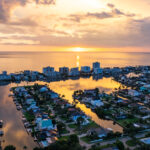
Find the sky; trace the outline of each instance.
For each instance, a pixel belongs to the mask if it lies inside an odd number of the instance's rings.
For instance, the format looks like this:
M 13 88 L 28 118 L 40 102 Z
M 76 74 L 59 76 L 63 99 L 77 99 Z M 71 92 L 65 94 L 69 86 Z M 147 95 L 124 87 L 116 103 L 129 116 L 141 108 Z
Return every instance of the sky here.
M 33 51 L 56 50 L 79 51 L 89 50 L 90 51 L 96 50 L 97 51 L 117 50 L 122 51 L 150 51 L 150 0 L 81 0 L 0 0 L 0 50 L 12 51 L 16 51 L 20 50 L 24 51 L 29 50 Z

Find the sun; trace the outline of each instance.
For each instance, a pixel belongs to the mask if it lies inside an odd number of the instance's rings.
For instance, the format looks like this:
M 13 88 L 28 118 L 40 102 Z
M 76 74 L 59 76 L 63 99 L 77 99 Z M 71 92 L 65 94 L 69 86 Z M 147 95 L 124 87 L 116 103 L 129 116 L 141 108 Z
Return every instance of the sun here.
M 84 48 L 78 47 L 73 48 L 73 51 L 76 52 L 80 52 L 84 51 Z

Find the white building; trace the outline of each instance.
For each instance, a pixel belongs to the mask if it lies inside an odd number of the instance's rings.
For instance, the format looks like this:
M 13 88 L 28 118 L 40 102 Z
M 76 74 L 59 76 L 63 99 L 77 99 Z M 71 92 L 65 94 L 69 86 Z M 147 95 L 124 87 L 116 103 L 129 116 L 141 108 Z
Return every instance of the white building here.
M 59 73 L 62 75 L 68 75 L 69 73 L 69 68 L 67 67 L 60 67 L 59 69 Z
M 71 68 L 69 74 L 69 76 L 79 76 L 80 72 L 79 73 L 79 68 L 77 67 L 75 68 Z
M 98 62 L 94 62 L 93 65 L 93 69 L 98 68 L 100 68 L 100 63 Z
M 102 74 L 103 72 L 104 71 L 100 68 L 94 68 L 93 71 L 94 76 L 95 75 Z
M 55 78 L 55 77 L 60 75 L 58 71 L 57 73 L 54 69 L 54 67 L 45 67 L 47 68 L 43 68 L 43 74 L 47 76 L 48 77 L 50 77 Z
M 6 74 L 8 73 L 5 71 L 3 71 L 1 75 L 0 73 L 0 80 L 3 81 L 11 80 L 11 76 Z
M 44 73 L 47 77 L 48 76 L 52 73 L 55 72 L 54 67 L 46 67 L 44 68 L 43 69 L 43 75 Z
M 90 73 L 90 70 L 91 72 L 90 66 L 81 66 L 81 72 L 84 73 Z

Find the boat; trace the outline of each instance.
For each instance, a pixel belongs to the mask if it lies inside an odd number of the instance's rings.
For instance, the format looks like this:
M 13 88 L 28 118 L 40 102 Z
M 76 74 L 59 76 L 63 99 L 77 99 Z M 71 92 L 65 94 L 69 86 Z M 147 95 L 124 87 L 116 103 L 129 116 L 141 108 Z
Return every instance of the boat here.
M 3 126 L 3 120 L 0 120 L 0 128 L 4 127 Z
M 4 133 L 1 129 L 0 131 L 0 136 L 3 136 L 4 134 Z

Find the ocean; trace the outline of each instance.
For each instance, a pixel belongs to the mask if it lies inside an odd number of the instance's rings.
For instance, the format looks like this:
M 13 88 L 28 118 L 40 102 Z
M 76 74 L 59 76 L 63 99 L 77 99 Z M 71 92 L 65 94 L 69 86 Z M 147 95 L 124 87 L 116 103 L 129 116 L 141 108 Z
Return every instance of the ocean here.
M 150 63 L 150 53 L 140 53 L 134 52 L 130 53 L 116 52 L 0 52 L 0 71 L 5 70 L 9 72 L 16 72 L 24 70 L 33 70 L 42 71 L 43 66 L 44 67 L 49 66 L 55 67 L 56 71 L 58 68 L 62 66 L 73 67 L 79 67 L 85 65 L 87 65 L 92 66 L 93 61 L 98 61 L 101 63 L 101 67 L 119 67 L 128 66 L 133 65 L 131 66 L 144 65 L 149 65 Z

